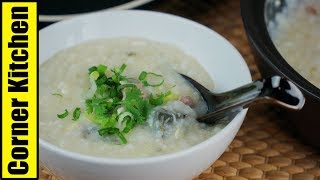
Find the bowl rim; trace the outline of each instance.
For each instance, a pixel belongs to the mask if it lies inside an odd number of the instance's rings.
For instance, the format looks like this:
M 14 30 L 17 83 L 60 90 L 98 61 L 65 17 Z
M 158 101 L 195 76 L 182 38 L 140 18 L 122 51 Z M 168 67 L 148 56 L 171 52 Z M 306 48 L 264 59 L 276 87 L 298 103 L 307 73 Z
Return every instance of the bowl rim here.
M 69 158 L 81 161 L 90 162 L 96 164 L 101 164 L 126 165 L 133 165 L 150 163 L 159 162 L 186 156 L 191 153 L 198 150 L 203 148 L 209 145 L 213 142 L 219 137 L 223 138 L 227 133 L 236 127 L 238 122 L 243 121 L 247 113 L 248 109 L 244 109 L 236 115 L 224 128 L 219 131 L 214 135 L 203 141 L 186 149 L 181 150 L 176 152 L 165 154 L 157 156 L 146 157 L 130 158 L 114 158 L 95 156 L 88 155 L 64 149 L 52 144 L 45 140 L 41 138 L 39 133 L 39 146 L 41 150 L 41 147 L 61 155 Z M 146 10 L 113 10 L 115 11 L 96 12 L 90 13 L 61 21 L 48 26 L 40 30 L 39 35 L 39 39 L 41 32 L 47 31 L 51 27 L 59 26 L 91 16 L 98 16 L 105 13 L 121 12 L 130 13 L 139 13 L 150 14 L 160 16 L 178 21 L 180 21 L 196 28 L 198 28 L 216 38 L 221 39 L 236 56 L 239 56 L 239 59 L 243 65 L 245 71 L 248 75 L 248 79 L 245 79 L 245 81 L 252 82 L 252 77 L 249 68 L 243 57 L 235 47 L 226 39 L 224 37 L 213 30 L 199 23 L 193 21 L 186 18 L 166 13 Z
M 150 3 L 155 0 L 136 0 L 112 7 L 94 11 L 91 12 L 100 12 L 114 10 L 124 10 L 134 8 Z M 39 21 L 42 22 L 55 22 L 70 18 L 76 17 L 77 16 L 86 14 L 89 12 L 82 12 L 84 13 L 67 14 L 51 15 L 39 14 Z
M 306 93 L 315 99 L 320 100 L 320 88 L 318 88 L 297 72 L 285 59 L 280 53 L 275 46 L 269 34 L 265 20 L 265 6 L 266 0 L 261 0 L 257 1 L 255 0 L 241 0 L 241 14 L 243 22 L 249 41 L 256 51 L 261 57 L 262 61 L 266 62 L 270 66 L 281 75 L 291 80 L 300 88 L 304 90 L 304 93 Z

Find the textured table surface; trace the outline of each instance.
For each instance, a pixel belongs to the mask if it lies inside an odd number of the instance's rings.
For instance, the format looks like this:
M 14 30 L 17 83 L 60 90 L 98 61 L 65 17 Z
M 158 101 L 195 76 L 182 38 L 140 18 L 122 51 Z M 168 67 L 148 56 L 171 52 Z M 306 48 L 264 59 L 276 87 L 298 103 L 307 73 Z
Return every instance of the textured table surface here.
M 284 179 L 311 180 L 316 179 L 320 180 L 320 154 L 310 147 L 305 145 L 293 136 L 285 122 L 267 107 L 261 106 L 251 108 L 238 134 L 224 154 L 210 167 L 194 179 L 209 180 L 221 179 L 234 180 L 257 179 Z M 245 59 L 255 80 L 260 77 L 259 73 L 255 64 L 253 55 L 248 43 L 243 26 L 240 14 L 240 0 L 160 0 L 143 8 L 147 9 L 179 15 L 198 22 L 218 32 L 227 39 L 238 49 Z M 59 179 L 41 167 L 40 166 L 40 179 Z

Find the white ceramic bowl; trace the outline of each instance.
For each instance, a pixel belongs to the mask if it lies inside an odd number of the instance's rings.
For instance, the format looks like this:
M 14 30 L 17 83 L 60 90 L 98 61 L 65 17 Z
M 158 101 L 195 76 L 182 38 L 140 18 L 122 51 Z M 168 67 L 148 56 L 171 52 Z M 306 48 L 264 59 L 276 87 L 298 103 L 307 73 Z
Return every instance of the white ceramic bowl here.
M 114 11 L 90 14 L 81 16 L 54 24 L 43 29 L 39 32 L 40 48 L 39 56 L 41 64 L 58 51 L 91 39 L 107 38 L 123 36 L 130 36 L 147 38 L 153 40 L 174 44 L 196 58 L 203 67 L 208 71 L 216 86 L 216 92 L 221 92 L 229 90 L 252 81 L 248 67 L 240 54 L 231 44 L 218 34 L 206 27 L 199 24 L 183 18 L 167 14 L 145 11 L 130 10 L 128 11 Z M 162 179 L 190 179 L 199 174 L 213 163 L 224 151 L 234 138 L 246 114 L 247 110 L 243 110 L 222 130 L 214 136 L 203 142 L 193 147 L 179 152 L 161 156 L 145 158 L 127 159 L 98 158 L 67 151 L 53 145 L 40 138 L 40 159 L 43 164 L 57 175 L 67 179 L 83 179 L 87 180 L 92 179 Z

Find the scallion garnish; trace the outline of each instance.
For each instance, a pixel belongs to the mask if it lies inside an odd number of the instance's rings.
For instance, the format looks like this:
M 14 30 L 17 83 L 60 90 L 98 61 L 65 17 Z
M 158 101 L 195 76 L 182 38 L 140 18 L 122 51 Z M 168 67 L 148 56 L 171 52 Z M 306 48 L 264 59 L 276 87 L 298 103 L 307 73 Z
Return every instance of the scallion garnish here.
M 90 87 L 87 93 L 87 98 L 85 102 L 85 117 L 98 126 L 98 132 L 100 136 L 116 135 L 122 144 L 126 144 L 127 142 L 125 134 L 130 132 L 136 125 L 145 123 L 152 109 L 153 108 L 166 102 L 171 99 L 175 98 L 170 91 L 169 92 L 152 95 L 151 93 L 147 99 L 140 86 L 136 85 L 138 81 L 132 81 L 132 79 L 122 75 L 127 66 L 124 64 L 118 69 L 115 68 L 111 69 L 104 65 L 93 66 L 88 69 L 88 73 L 90 81 Z M 138 78 L 143 86 L 147 86 L 156 87 L 161 86 L 164 82 L 163 76 L 150 72 L 143 71 Z M 78 120 L 81 114 L 81 110 L 78 106 L 73 112 L 73 119 L 74 121 Z M 64 118 L 68 115 L 68 111 L 67 110 L 62 114 L 58 115 L 59 118 Z M 111 76 L 107 76 L 107 71 L 111 72 Z
M 56 93 L 52 93 L 52 95 L 56 96 L 63 97 L 62 94 Z
M 150 94 L 149 99 L 150 104 L 154 105 L 155 106 L 161 105 L 165 102 L 165 98 L 171 94 L 171 91 L 167 91 L 169 92 L 157 94 L 155 97 L 153 94 Z
M 57 117 L 61 119 L 66 118 L 64 117 L 68 116 L 69 113 L 67 109 L 65 109 L 64 113 L 60 114 L 57 114 Z
M 155 73 L 142 71 L 138 78 L 142 83 L 144 86 L 148 86 L 155 87 L 160 86 L 164 83 L 164 79 L 162 75 L 156 74 Z M 152 84 L 151 82 L 152 80 Z M 157 82 L 154 82 L 155 81 Z
M 75 109 L 73 113 L 73 119 L 71 119 L 75 121 L 79 119 L 81 113 L 81 109 L 79 107 L 75 108 Z

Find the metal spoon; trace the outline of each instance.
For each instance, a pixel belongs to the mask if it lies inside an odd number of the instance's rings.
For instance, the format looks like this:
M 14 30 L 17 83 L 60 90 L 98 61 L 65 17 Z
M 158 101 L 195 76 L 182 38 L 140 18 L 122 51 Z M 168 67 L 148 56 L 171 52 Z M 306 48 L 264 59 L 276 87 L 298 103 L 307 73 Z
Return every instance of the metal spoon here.
M 206 114 L 202 116 L 197 118 L 198 121 L 209 124 L 214 124 L 219 120 L 226 117 L 231 119 L 235 117 L 241 110 L 255 103 L 265 102 L 269 102 L 277 104 L 289 109 L 296 110 L 300 110 L 303 106 L 305 102 L 305 98 L 304 96 L 297 86 L 290 81 L 279 76 L 275 76 L 259 80 L 253 82 L 230 91 L 219 94 L 213 93 L 199 83 L 188 76 L 182 75 L 185 79 L 191 83 L 200 93 L 207 104 L 208 110 Z

